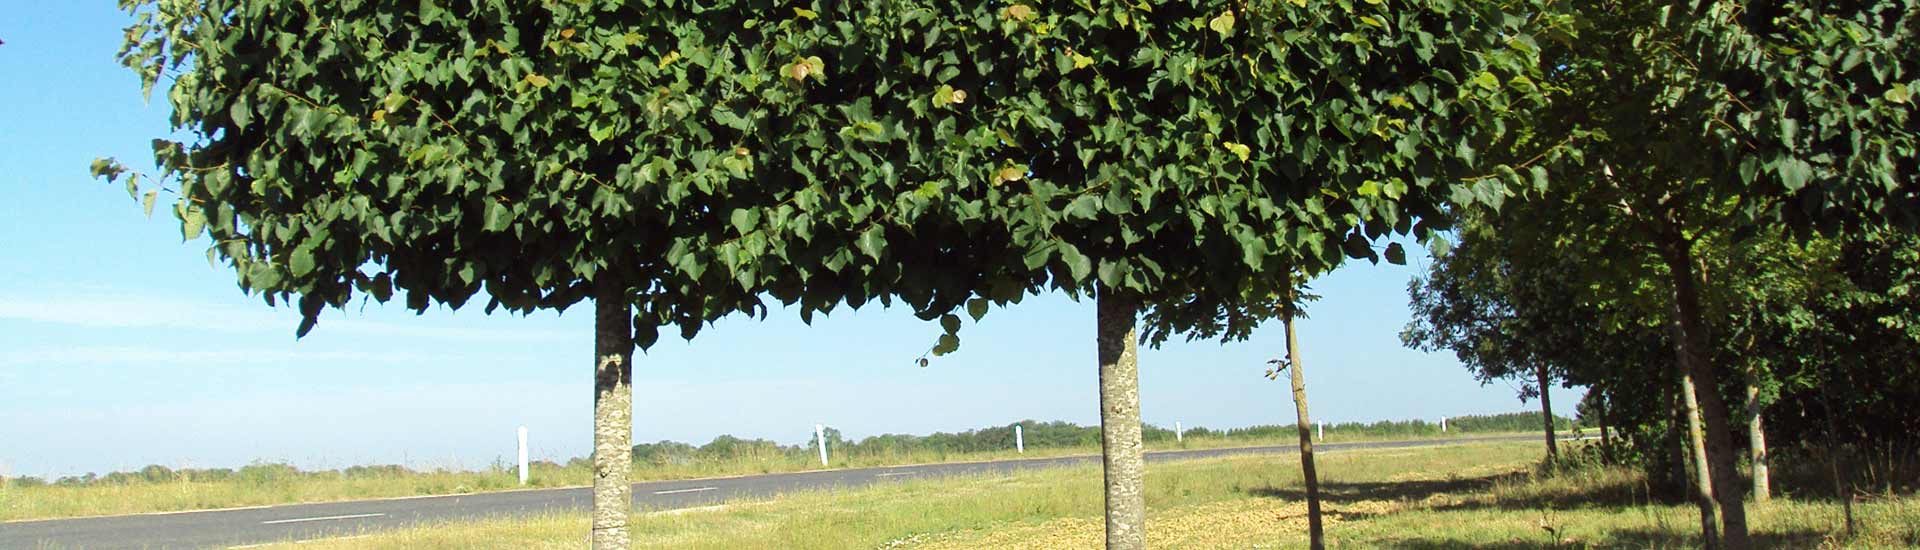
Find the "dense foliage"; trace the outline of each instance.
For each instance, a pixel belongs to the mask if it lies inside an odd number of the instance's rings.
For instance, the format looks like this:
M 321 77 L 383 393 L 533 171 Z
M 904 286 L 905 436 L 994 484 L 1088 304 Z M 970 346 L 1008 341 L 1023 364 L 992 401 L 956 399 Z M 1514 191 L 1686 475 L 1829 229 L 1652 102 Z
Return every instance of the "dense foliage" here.
M 170 73 L 174 122 L 193 139 L 155 141 L 161 181 L 171 184 L 187 238 L 208 235 L 248 289 L 300 304 L 308 320 L 360 293 L 382 300 L 397 292 L 416 310 L 436 301 L 457 307 L 484 290 L 492 308 L 568 307 L 590 294 L 586 281 L 608 273 L 632 286 L 643 347 L 657 325 L 676 324 L 690 337 L 700 323 L 734 311 L 761 312 L 760 292 L 812 312 L 900 297 L 931 319 L 974 295 L 1009 301 L 1042 281 L 1075 291 L 1093 284 L 1195 297 L 1206 311 L 1281 272 L 1376 253 L 1366 240 L 1434 217 L 1447 199 L 1498 204 L 1518 175 L 1499 168 L 1506 116 L 1539 102 L 1525 18 L 1502 15 L 1495 3 L 1341 2 L 1332 10 L 1291 3 L 1245 6 L 1219 1 L 1097 6 L 1060 2 L 1008 6 L 928 0 L 777 7 L 768 2 L 553 2 L 535 8 L 493 3 L 330 2 L 291 10 L 265 1 L 164 2 L 143 8 L 124 59 L 152 83 Z M 1173 327 L 1213 323 L 1215 318 L 1178 315 Z M 138 182 L 108 160 L 96 172 Z
M 1703 243 L 1703 264 L 1714 276 L 1709 303 L 1710 323 L 1720 335 L 1709 353 L 1716 363 L 1740 369 L 1716 388 L 1729 403 L 1748 404 L 1746 386 L 1753 383 L 1770 445 L 1783 449 L 1782 456 L 1829 458 L 1837 446 L 1853 447 L 1870 456 L 1902 456 L 1920 445 L 1920 413 L 1906 402 L 1920 391 L 1920 374 L 1911 361 L 1920 351 L 1920 332 L 1915 331 L 1920 305 L 1911 289 L 1920 276 L 1920 241 L 1910 235 L 1878 233 L 1840 239 L 1795 239 L 1776 231 L 1743 240 L 1713 240 Z M 1608 458 L 1643 466 L 1669 489 L 1678 489 L 1685 476 L 1675 474 L 1674 446 L 1680 445 L 1672 346 L 1672 320 L 1668 312 L 1615 290 L 1659 288 L 1661 274 L 1649 252 L 1641 251 L 1642 271 L 1599 272 L 1564 268 L 1581 263 L 1583 257 L 1514 248 L 1514 241 L 1473 222 L 1462 234 L 1462 242 L 1437 260 L 1413 289 L 1415 301 L 1453 313 L 1436 320 L 1446 328 L 1489 340 L 1556 350 L 1549 358 L 1568 383 L 1589 387 L 1582 418 L 1614 430 Z M 1564 291 L 1558 299 L 1541 303 L 1535 295 L 1471 282 L 1520 279 Z M 1846 470 L 1876 480 L 1884 488 L 1901 468 Z M 1468 357 L 1488 352 L 1477 339 L 1461 339 L 1451 349 Z M 1491 269 L 1500 271 L 1501 277 L 1459 278 Z M 1558 327 L 1573 327 L 1581 336 L 1569 339 Z M 1828 487 L 1794 487 L 1794 491 L 1828 491 Z M 1735 439 L 1743 454 L 1749 441 Z M 1505 213 L 1522 216 L 1524 207 Z

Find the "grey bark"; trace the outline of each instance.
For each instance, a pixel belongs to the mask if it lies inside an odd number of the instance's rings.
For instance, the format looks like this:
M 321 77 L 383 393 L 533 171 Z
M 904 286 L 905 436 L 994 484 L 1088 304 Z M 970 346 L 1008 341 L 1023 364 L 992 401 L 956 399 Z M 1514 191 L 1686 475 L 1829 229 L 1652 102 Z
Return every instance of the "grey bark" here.
M 1540 398 L 1543 414 L 1547 459 L 1551 464 L 1557 457 L 1554 420 L 1550 403 L 1550 375 L 1547 367 L 1543 362 L 1537 369 L 1537 375 L 1540 392 Z
M 1295 408 L 1304 486 L 1306 490 L 1310 548 L 1314 550 L 1322 550 L 1324 546 L 1324 536 L 1321 506 L 1310 428 L 1311 424 L 1304 380 L 1303 365 L 1298 346 L 1293 312 L 1295 296 L 1289 290 L 1288 302 L 1282 306 L 1288 312 L 1283 315 L 1292 393 Z
M 1662 255 L 1668 268 L 1672 286 L 1672 309 L 1678 324 L 1678 336 L 1675 342 L 1676 354 L 1683 371 L 1691 375 L 1692 390 L 1704 427 L 1705 456 L 1710 464 L 1712 495 L 1720 510 L 1722 544 L 1729 550 L 1747 550 L 1752 547 L 1745 516 L 1743 486 L 1736 469 L 1729 410 L 1719 391 L 1718 373 L 1706 355 L 1704 318 L 1701 310 L 1700 279 L 1695 270 L 1690 243 L 1678 232 L 1679 222 L 1673 222 L 1661 240 Z
M 595 295 L 596 362 L 594 408 L 594 431 L 591 547 L 595 550 L 627 550 L 630 546 L 628 526 L 631 505 L 632 419 L 632 356 L 634 345 L 629 302 L 625 294 L 626 289 L 608 277 L 596 282 Z
M 1683 371 L 1681 379 L 1682 397 L 1685 407 L 1689 447 L 1692 451 L 1690 463 L 1694 466 L 1691 478 L 1694 484 L 1692 493 L 1701 513 L 1703 548 L 1719 548 L 1718 519 L 1722 514 L 1719 504 L 1713 497 L 1714 492 L 1711 482 L 1712 467 L 1707 456 L 1704 430 L 1696 395 L 1696 388 L 1691 375 Z
M 1139 309 L 1137 298 L 1101 286 L 1096 297 L 1098 353 L 1106 524 L 1106 548 L 1110 550 L 1142 550 L 1146 549 L 1144 485 L 1144 455 L 1139 404 L 1136 319 Z
M 1755 379 L 1755 373 L 1749 371 L 1746 388 L 1747 409 L 1752 470 L 1752 490 L 1756 502 L 1766 502 L 1770 500 L 1770 469 L 1764 429 L 1763 409 Z

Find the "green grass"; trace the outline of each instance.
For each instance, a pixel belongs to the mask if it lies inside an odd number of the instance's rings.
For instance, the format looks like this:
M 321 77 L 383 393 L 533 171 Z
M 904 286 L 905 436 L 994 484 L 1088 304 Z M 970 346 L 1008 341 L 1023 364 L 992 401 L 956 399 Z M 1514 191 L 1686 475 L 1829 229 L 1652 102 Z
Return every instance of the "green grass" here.
M 1691 506 L 1648 502 L 1639 475 L 1628 470 L 1601 468 L 1551 476 L 1533 474 L 1538 446 L 1503 442 L 1401 450 L 1335 452 L 1318 455 L 1327 495 L 1330 548 L 1469 549 L 1696 548 L 1697 517 Z M 631 524 L 635 547 L 829 549 L 1098 548 L 1102 533 L 1100 471 L 1087 466 L 1032 471 L 1003 476 L 922 479 L 847 491 L 795 493 L 772 499 L 683 511 L 636 511 Z M 1148 473 L 1149 541 L 1154 548 L 1292 548 L 1305 546 L 1305 520 L 1296 458 L 1288 455 L 1197 460 L 1153 465 Z M 1751 523 L 1762 548 L 1902 548 L 1920 546 L 1920 499 L 1900 495 L 1856 505 L 1862 531 L 1850 537 L 1836 531 L 1840 511 L 1834 502 L 1780 499 L 1750 506 Z M 585 548 L 586 518 L 581 514 L 563 514 L 440 525 L 284 546 L 303 549 L 362 548 Z
M 251 478 L 236 476 L 218 481 L 197 480 L 182 476 L 160 481 L 137 480 L 63 485 L 18 486 L 0 482 L 0 521 L 163 512 L 430 495 L 441 495 L 521 489 L 511 468 L 495 467 L 477 471 L 377 472 L 352 476 L 335 472 L 303 472 Z M 770 453 L 669 465 L 635 464 L 634 481 L 689 479 L 816 470 L 823 469 L 812 455 Z M 1097 454 L 1098 447 L 1060 447 L 1056 448 L 1030 448 L 1023 455 L 1010 450 L 986 453 L 907 452 L 832 457 L 831 468 L 852 468 Z M 536 464 L 530 477 L 532 488 L 588 485 L 592 481 L 589 467 L 577 462 L 569 466 Z M 1150 450 L 1197 449 L 1296 444 L 1289 438 L 1191 437 L 1182 442 L 1148 446 Z M 1384 440 L 1390 437 L 1359 434 L 1328 433 L 1327 442 Z M 1485 437 L 1503 434 L 1469 434 L 1463 437 Z

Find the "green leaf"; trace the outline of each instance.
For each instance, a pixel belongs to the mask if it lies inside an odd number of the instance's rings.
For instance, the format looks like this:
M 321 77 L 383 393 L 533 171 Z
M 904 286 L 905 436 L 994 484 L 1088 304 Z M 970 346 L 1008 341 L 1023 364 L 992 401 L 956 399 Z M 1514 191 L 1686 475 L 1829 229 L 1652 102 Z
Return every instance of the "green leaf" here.
M 142 197 L 142 205 L 143 211 L 146 217 L 151 218 L 152 214 L 158 195 L 157 191 L 149 191 Z
M 483 231 L 490 232 L 499 232 L 508 228 L 512 220 L 512 215 L 509 207 L 497 200 L 489 200 L 485 209 Z
M 530 85 L 536 88 L 544 88 L 551 85 L 552 81 L 547 77 L 534 73 L 529 73 L 523 80 Z
M 958 316 L 951 314 L 945 314 L 940 317 L 940 323 L 946 334 L 956 334 L 960 330 L 962 321 Z
M 818 17 L 818 13 L 812 10 L 796 7 L 792 9 L 796 17 L 812 20 L 816 20 Z
M 1886 101 L 1897 104 L 1904 104 L 1908 103 L 1911 97 L 1908 87 L 1903 83 L 1896 83 L 1883 93 L 1883 97 Z
M 875 259 L 881 258 L 885 248 L 886 240 L 883 229 L 877 224 L 869 227 L 859 235 L 857 242 L 858 248 L 869 257 Z
M 1232 36 L 1236 22 L 1236 18 L 1232 12 L 1228 11 L 1221 14 L 1211 19 L 1208 23 L 1208 28 L 1219 34 L 1222 39 Z
M 197 209 L 187 209 L 182 213 L 182 227 L 183 241 L 190 241 L 199 237 L 202 233 L 207 220 L 204 214 Z
M 1073 65 L 1073 69 L 1076 70 L 1085 68 L 1094 64 L 1095 60 L 1091 57 L 1075 52 L 1070 55 Z
M 988 312 L 990 301 L 985 298 L 973 298 L 968 301 L 966 306 L 968 315 L 976 322 L 981 320 Z
M 1788 157 L 1780 160 L 1776 165 L 1776 169 L 1786 190 L 1790 192 L 1797 192 L 1808 184 L 1812 178 L 1812 166 L 1805 161 L 1798 158 Z
M 758 224 L 761 218 L 761 214 L 759 210 L 755 208 L 741 208 L 733 211 L 730 217 L 730 220 L 736 232 L 743 235 L 753 230 Z
M 944 334 L 939 337 L 938 342 L 932 350 L 933 356 L 944 356 L 953 353 L 959 349 L 960 341 L 956 335 L 952 334 Z
M 1085 256 L 1073 245 L 1061 242 L 1058 247 L 1061 259 L 1069 269 L 1071 278 L 1077 283 L 1086 281 L 1093 268 L 1091 260 Z
M 1232 142 L 1223 142 L 1223 146 L 1232 153 L 1242 162 L 1246 162 L 1250 159 L 1251 151 L 1250 147 L 1243 144 Z
M 1369 198 L 1381 196 L 1382 187 L 1378 181 L 1374 180 L 1366 180 L 1357 190 L 1358 195 Z
M 249 124 L 251 120 L 251 112 L 246 102 L 243 99 L 233 102 L 229 109 L 229 117 L 233 122 L 236 128 L 244 130 Z
M 1070 202 L 1064 213 L 1069 217 L 1090 220 L 1098 217 L 1101 202 L 1100 198 L 1093 195 L 1083 195 Z
M 1487 91 L 1498 91 L 1500 88 L 1500 82 L 1499 78 L 1490 72 L 1482 72 L 1472 78 L 1471 82 Z
M 303 246 L 295 249 L 290 258 L 289 263 L 291 274 L 297 277 L 303 276 L 313 271 L 315 267 L 315 258 L 311 248 Z
M 1406 253 L 1403 246 L 1399 243 L 1390 243 L 1386 249 L 1384 254 L 1385 258 L 1390 264 L 1399 265 L 1406 265 Z

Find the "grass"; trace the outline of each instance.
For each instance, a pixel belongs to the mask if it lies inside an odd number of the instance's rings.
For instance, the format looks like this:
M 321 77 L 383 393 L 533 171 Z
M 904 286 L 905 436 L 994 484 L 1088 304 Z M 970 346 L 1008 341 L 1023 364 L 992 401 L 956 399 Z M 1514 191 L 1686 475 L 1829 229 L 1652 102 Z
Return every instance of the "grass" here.
M 520 489 L 515 470 L 498 466 L 476 471 L 399 472 L 383 470 L 354 474 L 335 472 L 292 472 L 290 467 L 261 469 L 283 473 L 265 476 L 238 476 L 210 481 L 181 476 L 161 481 L 136 480 L 65 485 L 59 484 L 24 487 L 0 483 L 0 521 L 129 514 L 431 495 L 442 495 Z M 816 470 L 822 469 L 812 456 L 770 453 L 679 464 L 635 464 L 634 481 L 671 480 Z M 1061 447 L 1053 448 L 1028 448 L 1028 452 L 952 453 L 916 452 L 833 457 L 832 468 L 851 468 L 1097 454 L 1098 447 Z M 530 476 L 530 488 L 590 485 L 591 470 L 577 461 L 571 465 L 536 463 Z M 1180 443 L 1149 445 L 1150 450 L 1203 449 L 1268 445 L 1291 445 L 1295 441 L 1287 438 L 1191 437 Z M 1432 439 L 1328 433 L 1327 442 L 1397 439 Z M 1474 433 L 1462 437 L 1483 437 L 1514 434 Z
M 1402 450 L 1332 452 L 1318 455 L 1326 493 L 1329 546 L 1334 548 L 1469 549 L 1696 548 L 1697 515 L 1689 505 L 1647 502 L 1639 475 L 1624 469 L 1595 469 L 1549 476 L 1533 473 L 1538 447 L 1514 442 Z M 796 493 L 773 499 L 678 511 L 636 511 L 631 525 L 635 547 L 829 549 L 1098 548 L 1102 536 L 1100 472 L 1088 466 L 1024 472 L 1006 476 L 923 479 L 847 491 Z M 1305 521 L 1297 463 L 1291 456 L 1252 456 L 1153 464 L 1148 476 L 1149 542 L 1155 548 L 1293 548 L 1305 546 Z M 1761 548 L 1899 548 L 1920 546 L 1920 499 L 1900 495 L 1856 505 L 1862 531 L 1851 537 L 1836 531 L 1840 514 L 1836 503 L 1785 499 L 1750 506 L 1750 520 Z M 281 546 L 289 549 L 586 548 L 587 518 L 582 514 L 557 514 L 523 518 L 452 523 Z

